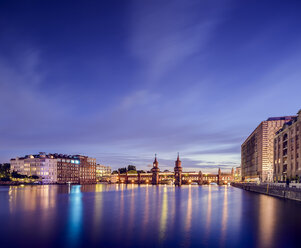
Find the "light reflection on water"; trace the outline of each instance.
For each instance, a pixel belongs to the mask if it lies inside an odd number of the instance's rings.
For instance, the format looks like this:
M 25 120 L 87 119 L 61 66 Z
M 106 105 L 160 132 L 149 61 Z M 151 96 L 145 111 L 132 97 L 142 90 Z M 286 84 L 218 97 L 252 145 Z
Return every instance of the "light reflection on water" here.
M 167 190 L 166 186 L 163 186 L 163 195 L 161 215 L 160 221 L 159 236 L 160 241 L 164 240 L 166 233 L 166 229 L 168 214 L 168 201 Z
M 227 224 L 228 214 L 228 197 L 227 192 L 228 194 L 227 186 L 224 186 L 224 193 L 223 208 L 222 217 L 222 221 L 221 228 L 222 226 L 221 233 L 221 245 L 225 243 L 224 242 L 226 237 Z
M 272 217 L 275 215 L 275 201 L 273 200 L 269 201 L 269 204 L 266 204 L 266 198 L 269 196 L 261 195 L 260 194 L 259 201 L 259 221 L 260 223 L 258 231 L 259 241 L 259 245 L 262 247 L 269 247 L 272 242 L 273 237 L 274 233 L 273 234 L 275 227 L 275 218 Z
M 173 186 L 129 185 L 100 185 L 67 186 L 49 185 L 42 186 L 8 187 L 2 187 L 0 191 L 0 219 L 6 225 L 0 225 L 0 232 L 1 248 L 8 244 L 12 247 L 21 247 L 24 242 L 30 243 L 34 247 L 164 247 L 170 246 L 179 247 L 280 247 L 293 247 L 299 243 L 300 203 L 293 202 L 244 191 L 228 186 L 185 186 L 178 188 Z
M 80 239 L 81 229 L 83 228 L 82 221 L 83 221 L 82 217 L 83 213 L 82 214 L 83 209 L 82 196 L 81 187 L 80 185 L 76 185 L 71 187 L 69 199 L 69 209 L 68 228 L 68 232 L 67 236 L 68 240 L 67 244 L 73 247 L 78 246 Z

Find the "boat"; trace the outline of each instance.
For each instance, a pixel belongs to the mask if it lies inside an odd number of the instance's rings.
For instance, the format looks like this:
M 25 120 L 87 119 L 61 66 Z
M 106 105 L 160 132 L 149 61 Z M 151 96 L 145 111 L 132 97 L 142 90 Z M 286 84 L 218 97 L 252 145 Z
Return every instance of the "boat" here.
M 212 185 L 216 185 L 217 187 L 218 184 L 213 182 L 209 184 Z

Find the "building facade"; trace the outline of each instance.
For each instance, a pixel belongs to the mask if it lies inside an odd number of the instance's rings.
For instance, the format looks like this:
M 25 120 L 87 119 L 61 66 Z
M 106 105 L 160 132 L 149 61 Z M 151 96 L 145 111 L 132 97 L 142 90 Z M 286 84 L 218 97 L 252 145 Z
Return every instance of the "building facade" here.
M 19 173 L 20 174 L 28 176 L 28 177 L 33 176 L 37 176 L 41 179 L 43 183 L 56 183 L 57 181 L 57 161 L 54 157 L 50 155 L 46 155 L 45 153 L 41 153 L 37 155 L 28 155 L 24 157 L 12 159 L 10 160 L 11 166 L 11 172 L 15 171 Z
M 111 168 L 112 167 L 99 164 L 96 164 L 96 181 L 101 181 L 106 180 L 104 181 L 110 180 L 111 174 Z
M 274 141 L 275 133 L 287 122 L 291 121 L 295 116 L 285 116 L 283 117 L 274 117 L 270 118 L 265 121 L 261 122 L 259 125 L 244 142 L 241 147 L 241 171 L 243 180 L 258 180 L 264 182 L 273 180 L 274 145 Z
M 290 121 L 284 124 L 282 128 L 276 133 L 274 140 L 274 162 L 273 166 L 274 172 L 274 181 L 278 181 L 295 180 L 299 181 L 301 174 L 301 147 L 300 143 L 301 137 L 301 110 L 300 110 L 297 117 L 294 118 Z
M 11 172 L 15 171 L 23 175 L 30 176 L 34 175 L 40 177 L 43 183 L 55 183 L 64 184 L 68 183 L 75 184 L 91 184 L 96 183 L 96 159 L 86 156 L 78 155 L 50 154 L 41 153 L 37 155 L 27 155 L 24 157 L 11 159 Z
M 236 181 L 240 182 L 241 180 L 241 167 L 236 167 L 235 170 L 234 177 L 235 181 Z
M 57 183 L 62 184 L 70 183 L 73 184 L 79 184 L 80 182 L 80 178 L 79 171 L 80 161 L 78 157 L 79 156 L 60 154 L 52 154 L 53 157 L 57 159 L 57 170 L 58 174 L 57 179 Z
M 80 184 L 92 184 L 96 183 L 96 158 L 92 158 L 85 156 L 79 155 L 80 163 Z

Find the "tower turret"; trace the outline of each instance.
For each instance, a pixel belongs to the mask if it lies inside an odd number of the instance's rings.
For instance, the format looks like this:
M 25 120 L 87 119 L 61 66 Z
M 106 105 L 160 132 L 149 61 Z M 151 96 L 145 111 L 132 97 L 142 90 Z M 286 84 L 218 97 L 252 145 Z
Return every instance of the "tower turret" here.
M 160 171 L 158 166 L 159 162 L 158 164 L 156 153 L 155 155 L 155 159 L 153 163 L 153 168 L 151 169 L 152 173 L 152 184 L 154 185 L 158 185 L 159 183 L 159 171 Z
M 222 184 L 222 175 L 220 167 L 218 170 L 218 183 L 219 185 Z
M 174 170 L 175 174 L 174 173 L 175 179 L 175 185 L 177 186 L 181 186 L 182 184 L 182 169 L 181 162 L 179 157 L 179 153 L 178 152 L 177 160 L 175 162 L 175 166 Z

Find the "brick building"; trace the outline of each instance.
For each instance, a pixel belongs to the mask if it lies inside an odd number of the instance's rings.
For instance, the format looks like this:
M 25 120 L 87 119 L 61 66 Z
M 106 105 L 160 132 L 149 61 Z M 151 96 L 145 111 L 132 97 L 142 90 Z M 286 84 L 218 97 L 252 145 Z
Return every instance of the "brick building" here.
M 282 128 L 277 132 L 274 138 L 274 162 L 273 166 L 274 172 L 274 181 L 284 181 L 287 179 L 294 180 L 298 180 L 301 176 L 301 147 L 300 143 L 301 137 L 301 110 L 300 110 L 297 117 L 295 117 L 290 121 L 284 124 Z
M 242 179 L 250 180 L 271 181 L 273 180 L 273 164 L 274 150 L 273 146 L 275 133 L 287 122 L 291 121 L 295 116 L 285 116 L 283 117 L 274 117 L 270 118 L 265 121 L 261 122 L 258 126 L 250 135 L 244 142 L 241 147 L 241 165 Z
M 52 154 L 41 153 L 37 155 L 27 155 L 23 157 L 11 159 L 11 172 L 15 171 L 23 175 L 31 176 L 35 175 L 40 177 L 44 183 L 55 183 L 64 184 L 68 183 L 75 184 L 91 184 L 96 183 L 96 159 L 81 155 Z

